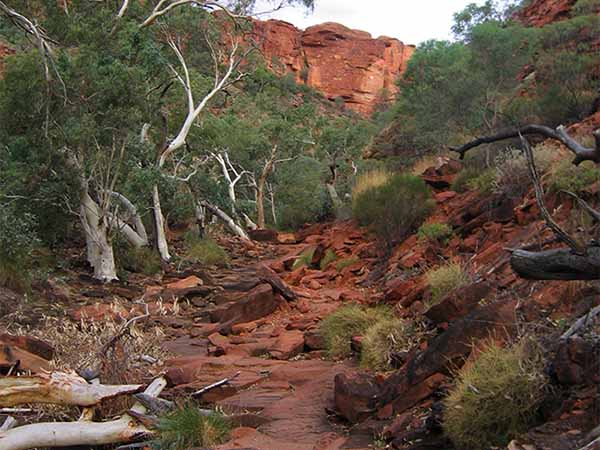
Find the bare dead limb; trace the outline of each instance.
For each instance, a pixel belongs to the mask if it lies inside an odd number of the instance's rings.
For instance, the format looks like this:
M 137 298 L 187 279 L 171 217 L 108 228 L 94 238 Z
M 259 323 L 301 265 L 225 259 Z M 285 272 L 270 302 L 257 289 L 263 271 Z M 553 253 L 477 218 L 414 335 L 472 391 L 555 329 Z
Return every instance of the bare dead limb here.
M 582 199 L 574 193 L 572 192 L 563 190 L 562 192 L 568 195 L 577 201 L 580 206 L 581 207 L 590 214 L 590 215 L 595 222 L 600 222 L 600 212 L 591 207 L 586 201 Z
M 16 418 L 15 420 L 13 416 L 8 416 L 0 427 L 0 433 L 5 432 L 15 427 L 17 423 Z
M 211 384 L 191 394 L 195 397 L 200 396 L 211 390 L 212 390 L 227 384 L 238 377 L 238 376 L 242 373 L 238 371 L 236 374 L 228 378 L 225 378 L 221 380 Z
M 131 415 L 125 414 L 119 419 L 107 422 L 88 422 L 84 421 L 69 423 L 43 423 L 27 425 L 0 432 L 0 450 L 26 450 L 32 448 L 45 448 L 75 446 L 93 446 L 132 442 L 144 437 L 151 437 L 155 433 L 137 422 Z M 157 397 L 166 385 L 166 380 L 162 377 L 153 381 L 144 392 L 148 395 Z M 136 414 L 143 414 L 147 411 L 141 404 L 137 403 L 131 409 Z
M 574 324 L 561 336 L 561 339 L 568 339 L 574 335 L 582 329 L 584 329 L 593 322 L 596 317 L 600 314 L 600 304 L 592 309 L 587 313 L 583 316 L 576 320 Z
M 89 406 L 97 405 L 107 399 L 122 395 L 135 393 L 141 390 L 142 385 L 112 385 L 90 384 L 84 379 L 76 375 L 58 372 L 54 372 L 49 374 L 43 373 L 35 376 L 7 377 L 0 378 L 0 405 L 7 407 L 31 403 L 58 404 L 62 405 Z
M 200 204 L 203 208 L 205 208 L 210 212 L 220 219 L 229 229 L 232 233 L 240 237 L 245 240 L 251 240 L 245 230 L 236 223 L 227 213 L 222 210 L 217 206 L 212 204 L 207 201 L 201 201 Z
M 600 279 L 600 247 L 588 247 L 585 255 L 577 255 L 569 248 L 560 248 L 537 252 L 518 250 L 513 251 L 510 261 L 512 269 L 522 278 L 534 280 L 559 280 L 563 281 L 576 280 L 596 280 Z
M 449 150 L 459 153 L 461 159 L 465 157 L 466 152 L 483 144 L 487 144 L 513 138 L 517 138 L 522 135 L 538 135 L 559 141 L 567 147 L 575 156 L 573 164 L 578 165 L 582 162 L 588 160 L 600 163 L 600 129 L 593 132 L 595 140 L 595 148 L 589 148 L 582 145 L 569 135 L 565 127 L 561 125 L 555 130 L 549 127 L 531 124 L 520 128 L 501 132 L 493 136 L 481 137 L 459 147 L 450 147 Z
M 560 241 L 565 243 L 577 254 L 584 255 L 586 251 L 585 247 L 578 242 L 559 226 L 557 222 L 551 216 L 545 205 L 543 188 L 540 179 L 535 162 L 532 149 L 528 141 L 521 135 L 520 137 L 526 157 L 529 171 L 534 187 L 537 204 L 540 210 L 541 214 L 547 225 L 554 233 Z
M 148 305 L 145 303 L 143 303 L 145 310 L 146 311 L 142 314 L 134 317 L 130 319 L 120 328 L 118 332 L 107 341 L 103 346 L 99 352 L 99 356 L 104 356 L 109 349 L 115 345 L 115 344 L 124 334 L 132 325 L 141 320 L 148 318 L 150 315 Z

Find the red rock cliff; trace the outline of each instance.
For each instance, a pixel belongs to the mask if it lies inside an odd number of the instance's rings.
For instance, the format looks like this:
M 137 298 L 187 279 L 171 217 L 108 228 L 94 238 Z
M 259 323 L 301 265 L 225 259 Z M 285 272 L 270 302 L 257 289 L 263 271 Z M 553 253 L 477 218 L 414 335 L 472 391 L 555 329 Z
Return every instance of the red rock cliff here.
M 279 73 L 290 72 L 294 74 L 298 82 L 304 83 L 320 91 L 329 99 L 342 98 L 348 107 L 362 114 L 371 114 L 378 102 L 392 98 L 398 91 L 396 81 L 406 68 L 407 62 L 414 52 L 414 46 L 404 44 L 396 39 L 385 37 L 374 39 L 369 33 L 351 29 L 336 23 L 326 23 L 310 27 L 303 31 L 286 22 L 275 20 L 256 22 L 255 29 L 261 49 L 270 67 Z
M 578 0 L 533 0 L 529 5 L 517 13 L 518 18 L 528 25 L 540 27 L 545 25 L 565 19 L 569 17 L 573 8 Z M 600 15 L 600 7 L 596 5 L 595 9 L 596 13 Z

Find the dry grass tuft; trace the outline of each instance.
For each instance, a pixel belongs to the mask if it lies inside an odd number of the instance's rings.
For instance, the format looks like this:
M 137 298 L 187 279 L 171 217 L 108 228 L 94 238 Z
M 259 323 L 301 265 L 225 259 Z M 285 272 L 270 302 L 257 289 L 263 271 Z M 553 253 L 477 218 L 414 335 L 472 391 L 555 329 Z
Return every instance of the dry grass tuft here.
M 393 369 L 393 357 L 401 352 L 409 351 L 415 343 L 415 334 L 409 325 L 403 320 L 392 317 L 384 317 L 367 329 L 362 342 L 361 351 L 361 366 L 368 369 L 384 371 Z
M 471 277 L 462 265 L 456 263 L 452 263 L 428 271 L 426 274 L 426 278 L 431 290 L 431 302 L 430 306 L 434 305 L 441 301 L 448 293 L 458 288 L 466 285 L 471 281 Z
M 365 192 L 371 189 L 383 186 L 392 178 L 392 174 L 388 171 L 383 169 L 377 169 L 365 173 L 358 176 L 356 181 L 352 189 L 352 197 L 356 198 Z
M 489 343 L 474 363 L 463 368 L 458 375 L 456 383 L 445 400 L 444 431 L 457 447 L 464 450 L 478 450 L 495 446 L 503 447 L 512 439 L 529 428 L 535 421 L 539 406 L 544 398 L 547 380 L 543 373 L 544 361 L 537 344 L 529 340 L 523 340 L 511 347 L 503 348 L 495 343 Z
M 351 337 L 359 335 L 364 335 L 368 328 L 375 324 L 384 318 L 391 317 L 391 310 L 382 307 L 372 308 L 367 308 L 356 304 L 352 304 L 341 307 L 322 321 L 320 327 L 320 332 L 325 340 L 328 356 L 335 359 L 348 357 L 352 354 L 351 343 Z

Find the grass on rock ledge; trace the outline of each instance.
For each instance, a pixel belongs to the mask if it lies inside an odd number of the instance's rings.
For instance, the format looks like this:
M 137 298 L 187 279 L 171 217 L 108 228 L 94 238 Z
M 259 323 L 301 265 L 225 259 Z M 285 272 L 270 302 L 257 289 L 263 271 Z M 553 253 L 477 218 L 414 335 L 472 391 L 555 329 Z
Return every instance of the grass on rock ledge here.
M 227 440 L 231 430 L 231 426 L 224 416 L 216 412 L 209 415 L 205 414 L 194 405 L 189 404 L 180 408 L 176 411 L 161 419 L 158 426 L 158 437 L 151 447 L 156 450 L 185 450 L 193 448 L 212 448 L 223 443 Z
M 524 339 L 512 346 L 504 348 L 493 342 L 487 344 L 474 363 L 469 363 L 459 372 L 453 387 L 444 401 L 445 409 L 443 427 L 446 434 L 460 450 L 478 450 L 496 447 L 504 448 L 509 442 L 535 424 L 540 405 L 545 397 L 547 381 L 544 372 L 544 361 L 538 344 L 529 339 Z

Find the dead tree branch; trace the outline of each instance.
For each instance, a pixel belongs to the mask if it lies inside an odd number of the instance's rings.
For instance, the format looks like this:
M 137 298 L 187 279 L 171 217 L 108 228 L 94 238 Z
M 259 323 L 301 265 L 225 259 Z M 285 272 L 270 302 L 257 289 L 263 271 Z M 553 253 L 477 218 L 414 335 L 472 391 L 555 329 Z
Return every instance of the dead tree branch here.
M 31 403 L 38 403 L 83 406 L 92 406 L 100 403 L 107 399 L 122 395 L 135 393 L 140 391 L 142 385 L 112 385 L 90 384 L 84 379 L 76 375 L 58 372 L 54 372 L 49 374 L 43 373 L 35 376 L 9 377 L 0 378 L 0 404 L 7 407 Z
M 561 125 L 555 129 L 546 126 L 530 124 L 520 128 L 501 132 L 496 135 L 478 138 L 459 147 L 449 147 L 450 150 L 459 153 L 462 160 L 465 156 L 466 152 L 481 145 L 519 137 L 523 135 L 537 135 L 556 140 L 565 145 L 575 156 L 573 164 L 578 165 L 584 161 L 589 160 L 600 164 L 600 128 L 592 133 L 595 139 L 595 148 L 586 147 L 582 145 L 569 135 L 565 127 Z

